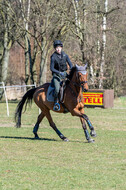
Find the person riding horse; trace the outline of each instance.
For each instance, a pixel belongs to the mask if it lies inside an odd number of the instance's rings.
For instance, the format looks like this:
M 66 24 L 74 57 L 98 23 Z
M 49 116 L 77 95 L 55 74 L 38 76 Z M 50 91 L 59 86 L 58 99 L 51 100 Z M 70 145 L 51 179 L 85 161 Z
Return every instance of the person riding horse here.
M 54 95 L 54 105 L 53 109 L 54 111 L 58 111 L 60 110 L 60 106 L 58 96 L 60 88 L 60 82 L 64 79 L 66 78 L 67 74 L 67 72 L 66 72 L 68 68 L 67 67 L 67 62 L 71 70 L 73 66 L 73 65 L 70 60 L 67 54 L 63 51 L 62 52 L 63 44 L 60 40 L 55 40 L 53 44 L 53 46 L 55 50 L 55 51 L 51 56 L 50 71 L 51 69 L 53 77 L 52 80 L 55 90 Z
M 88 143 L 92 143 L 95 141 L 89 136 L 96 137 L 97 135 L 93 126 L 88 117 L 84 112 L 84 100 L 82 96 L 82 91 L 87 91 L 88 89 L 88 84 L 87 82 L 88 74 L 86 70 L 87 66 L 88 65 L 82 66 L 75 65 L 71 70 L 67 77 L 68 77 L 65 90 L 64 92 L 64 96 L 65 96 L 63 104 L 60 104 L 60 109 L 57 113 L 66 113 L 65 110 L 64 106 L 65 106 L 72 116 L 76 116 L 80 118 L 86 139 L 87 139 Z M 63 135 L 56 126 L 51 115 L 50 110 L 53 110 L 53 106 L 52 102 L 49 102 L 46 97 L 48 89 L 50 85 L 50 83 L 46 83 L 39 87 L 33 88 L 26 92 L 19 103 L 18 103 L 15 114 L 16 127 L 21 127 L 21 119 L 23 108 L 25 104 L 31 103 L 32 99 L 34 99 L 34 101 L 41 111 L 37 119 L 37 121 L 33 129 L 33 131 L 35 139 L 39 139 L 37 132 L 39 128 L 40 124 L 44 117 L 46 117 L 49 123 L 52 128 L 60 138 L 64 141 L 69 141 L 68 138 Z M 86 124 L 87 123 L 90 130 L 90 135 L 89 133 Z M 64 71 L 59 71 L 62 72 Z

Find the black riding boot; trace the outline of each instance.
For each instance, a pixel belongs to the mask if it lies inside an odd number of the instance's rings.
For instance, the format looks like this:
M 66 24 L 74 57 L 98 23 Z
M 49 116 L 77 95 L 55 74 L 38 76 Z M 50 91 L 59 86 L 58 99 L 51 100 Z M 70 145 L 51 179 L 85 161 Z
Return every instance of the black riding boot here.
M 59 101 L 57 97 L 55 97 L 54 100 L 54 105 L 53 110 L 55 111 L 59 111 L 60 110 L 60 106 Z

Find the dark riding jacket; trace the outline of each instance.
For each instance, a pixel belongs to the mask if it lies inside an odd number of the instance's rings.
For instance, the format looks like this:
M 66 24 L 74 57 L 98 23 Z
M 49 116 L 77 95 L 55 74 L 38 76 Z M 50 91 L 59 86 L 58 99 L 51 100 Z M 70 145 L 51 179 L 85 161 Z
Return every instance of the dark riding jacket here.
M 53 75 L 54 73 L 60 75 L 60 72 L 63 72 L 67 70 L 67 62 L 70 67 L 70 70 L 73 66 L 68 56 L 65 52 L 62 51 L 61 54 L 59 54 L 56 52 L 53 53 L 51 57 L 51 60 L 50 69 L 52 72 Z

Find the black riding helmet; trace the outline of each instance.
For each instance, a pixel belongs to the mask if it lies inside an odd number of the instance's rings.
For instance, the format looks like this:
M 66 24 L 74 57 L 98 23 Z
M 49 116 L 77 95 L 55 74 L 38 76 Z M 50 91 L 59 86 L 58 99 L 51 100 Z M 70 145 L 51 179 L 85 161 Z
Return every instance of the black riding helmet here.
M 59 40 L 55 40 L 53 44 L 54 48 L 57 48 L 55 47 L 59 46 L 63 47 L 63 43 Z

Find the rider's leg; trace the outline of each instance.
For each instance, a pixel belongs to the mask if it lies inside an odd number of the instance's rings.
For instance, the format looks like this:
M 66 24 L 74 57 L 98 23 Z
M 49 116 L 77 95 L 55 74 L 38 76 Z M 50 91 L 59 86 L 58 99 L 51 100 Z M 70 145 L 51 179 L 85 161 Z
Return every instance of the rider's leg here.
M 60 79 L 58 77 L 54 77 L 53 79 L 53 83 L 55 88 L 54 97 L 54 108 L 52 108 L 56 111 L 60 110 L 60 106 L 58 98 L 59 91 L 60 89 Z

